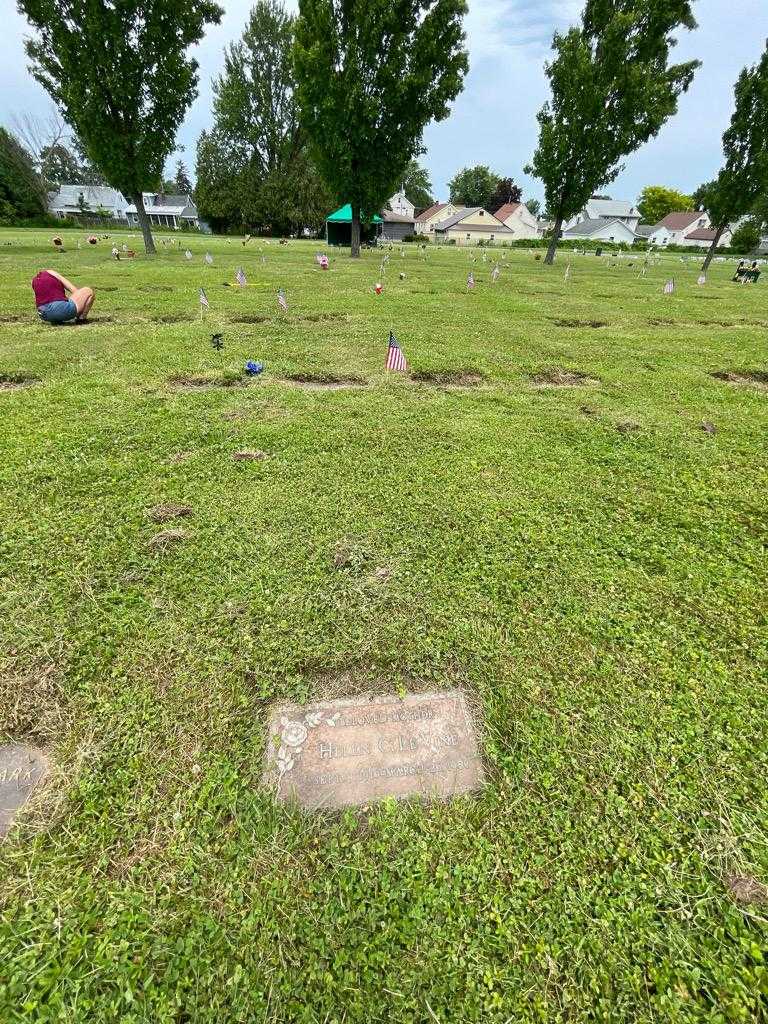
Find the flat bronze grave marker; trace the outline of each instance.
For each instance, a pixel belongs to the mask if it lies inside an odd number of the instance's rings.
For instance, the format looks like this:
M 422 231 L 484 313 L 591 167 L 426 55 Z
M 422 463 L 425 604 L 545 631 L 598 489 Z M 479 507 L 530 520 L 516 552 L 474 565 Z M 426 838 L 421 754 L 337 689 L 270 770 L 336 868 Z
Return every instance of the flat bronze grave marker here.
M 28 799 L 45 772 L 47 767 L 47 760 L 44 754 L 36 748 L 20 744 L 0 745 L 0 839 L 7 834 L 16 812 Z
M 445 798 L 478 789 L 483 785 L 483 770 L 474 727 L 463 692 L 459 690 L 408 695 L 323 701 L 304 706 L 285 704 L 271 709 L 264 781 L 272 788 L 279 801 L 293 800 L 310 809 L 363 805 L 388 797 L 420 796 Z

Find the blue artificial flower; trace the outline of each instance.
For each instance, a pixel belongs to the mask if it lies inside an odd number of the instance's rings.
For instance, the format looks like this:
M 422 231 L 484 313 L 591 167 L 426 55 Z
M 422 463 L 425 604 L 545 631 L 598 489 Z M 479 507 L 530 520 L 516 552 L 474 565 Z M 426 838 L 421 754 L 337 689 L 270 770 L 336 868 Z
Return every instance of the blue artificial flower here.
M 249 361 L 245 364 L 245 372 L 249 375 L 257 375 L 264 371 L 264 364 L 260 362 Z

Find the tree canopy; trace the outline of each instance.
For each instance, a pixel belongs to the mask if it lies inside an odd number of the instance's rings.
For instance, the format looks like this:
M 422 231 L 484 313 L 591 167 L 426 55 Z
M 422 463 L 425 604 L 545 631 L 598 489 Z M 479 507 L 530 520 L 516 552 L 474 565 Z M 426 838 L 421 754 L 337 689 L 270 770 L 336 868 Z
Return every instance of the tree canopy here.
M 45 188 L 34 167 L 32 157 L 12 133 L 0 126 L 0 221 L 11 221 L 39 216 L 46 213 Z
M 224 70 L 214 82 L 214 123 L 210 132 L 204 132 L 198 141 L 196 197 L 201 214 L 217 229 L 250 231 L 270 229 L 282 234 L 320 225 L 332 202 L 308 156 L 306 135 L 300 127 L 296 103 L 292 53 L 295 21 L 278 0 L 259 0 L 251 11 L 243 37 L 225 49 Z
M 458 171 L 448 183 L 450 201 L 458 206 L 479 207 L 488 208 L 492 198 L 496 192 L 500 180 L 499 176 L 486 165 L 476 165 L 469 167 L 465 167 Z
M 434 202 L 432 184 L 427 170 L 413 158 L 408 164 L 402 176 L 402 186 L 405 193 L 417 209 L 430 207 Z
M 734 111 L 730 123 L 723 136 L 724 164 L 715 181 L 701 187 L 697 194 L 708 213 L 716 232 L 714 240 L 705 260 L 703 270 L 709 266 L 721 237 L 728 224 L 752 212 L 763 202 L 768 191 L 768 43 L 760 60 L 756 65 L 743 69 L 735 85 Z
M 678 27 L 696 28 L 689 0 L 587 0 L 579 26 L 553 36 L 554 58 L 544 66 L 551 85 L 551 98 L 538 114 L 540 130 L 538 146 L 527 172 L 543 180 L 547 206 L 554 214 L 555 226 L 546 262 L 552 263 L 564 220 L 577 214 L 596 191 L 615 179 L 622 168 L 620 160 L 658 133 L 665 121 L 676 112 L 679 94 L 689 88 L 699 61 L 669 64 L 670 52 L 676 41 L 672 34 Z
M 512 178 L 507 177 L 498 179 L 496 187 L 488 202 L 487 208 L 494 213 L 504 205 L 510 203 L 518 203 L 522 201 L 522 190 L 520 186 L 516 185 Z
M 662 186 L 646 186 L 641 193 L 637 204 L 643 223 L 655 225 L 671 212 L 687 212 L 695 209 L 693 196 L 685 194 L 673 189 Z
M 33 75 L 45 88 L 76 131 L 93 162 L 100 168 L 109 184 L 131 198 L 137 208 L 147 251 L 155 252 L 148 219 L 143 207 L 142 192 L 158 186 L 166 159 L 174 147 L 176 131 L 197 92 L 197 62 L 186 55 L 189 47 L 201 39 L 206 24 L 219 22 L 223 10 L 211 0 L 124 0 L 113 4 L 95 3 L 90 0 L 18 0 L 20 10 L 26 15 L 36 34 L 25 44 Z
M 294 54 L 301 122 L 310 137 L 312 154 L 336 201 L 352 205 L 352 256 L 359 255 L 360 217 L 371 217 L 396 190 L 409 163 L 419 152 L 424 127 L 432 120 L 443 120 L 449 113 L 449 104 L 459 92 L 468 66 L 461 20 L 467 8 L 462 0 L 300 0 Z

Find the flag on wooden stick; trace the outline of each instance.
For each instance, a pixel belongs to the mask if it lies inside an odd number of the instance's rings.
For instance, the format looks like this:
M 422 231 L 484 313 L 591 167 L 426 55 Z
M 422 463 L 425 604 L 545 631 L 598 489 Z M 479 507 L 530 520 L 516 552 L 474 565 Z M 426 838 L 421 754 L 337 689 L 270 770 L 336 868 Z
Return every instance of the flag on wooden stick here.
M 200 312 L 201 320 L 203 319 L 204 309 L 209 309 L 209 302 L 206 295 L 204 289 L 200 286 L 199 294 Z
M 497 282 L 500 275 L 500 271 L 497 263 L 493 268 L 491 274 L 491 280 L 494 284 Z
M 572 264 L 568 263 L 564 275 L 564 279 L 566 282 L 569 280 L 571 272 L 571 265 Z
M 672 294 L 675 289 L 675 282 L 673 277 L 665 283 L 663 291 L 664 291 L 664 294 Z
M 385 370 L 407 371 L 407 361 L 392 331 L 390 331 L 389 338 Z
M 188 248 L 185 252 L 185 257 L 187 260 L 191 260 L 193 258 L 192 253 Z
M 236 280 L 238 284 L 241 288 L 245 286 L 247 282 L 245 273 L 242 267 L 238 267 L 236 274 Z
M 473 273 L 470 269 L 467 279 L 467 292 L 475 287 L 475 282 Z
M 204 255 L 204 260 L 207 265 L 212 265 L 213 261 L 213 258 L 209 252 L 206 252 L 205 257 Z
M 706 284 L 706 276 L 705 274 L 701 274 L 698 278 L 697 285 L 702 286 Z
M 283 311 L 288 312 L 288 307 L 286 295 L 285 290 L 281 288 L 278 290 L 277 297 L 278 303 Z

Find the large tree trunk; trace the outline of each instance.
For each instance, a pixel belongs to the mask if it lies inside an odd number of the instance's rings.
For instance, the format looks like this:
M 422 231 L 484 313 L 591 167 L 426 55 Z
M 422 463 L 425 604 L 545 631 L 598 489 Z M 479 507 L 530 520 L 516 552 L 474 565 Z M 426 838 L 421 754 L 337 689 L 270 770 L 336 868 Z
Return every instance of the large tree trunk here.
M 727 225 L 722 226 L 717 228 L 715 236 L 702 266 L 702 272 L 706 272 L 710 265 L 715 254 L 716 249 L 725 230 Z
M 360 207 L 352 203 L 351 239 L 351 258 L 360 258 Z
M 558 242 L 561 236 L 562 232 L 563 219 L 562 215 L 557 215 L 547 253 L 544 262 L 549 265 L 553 265 L 554 261 Z
M 140 192 L 131 197 L 136 208 L 139 224 L 141 228 L 146 252 L 148 254 L 155 254 L 156 250 L 152 234 L 150 221 L 144 207 L 143 197 Z

